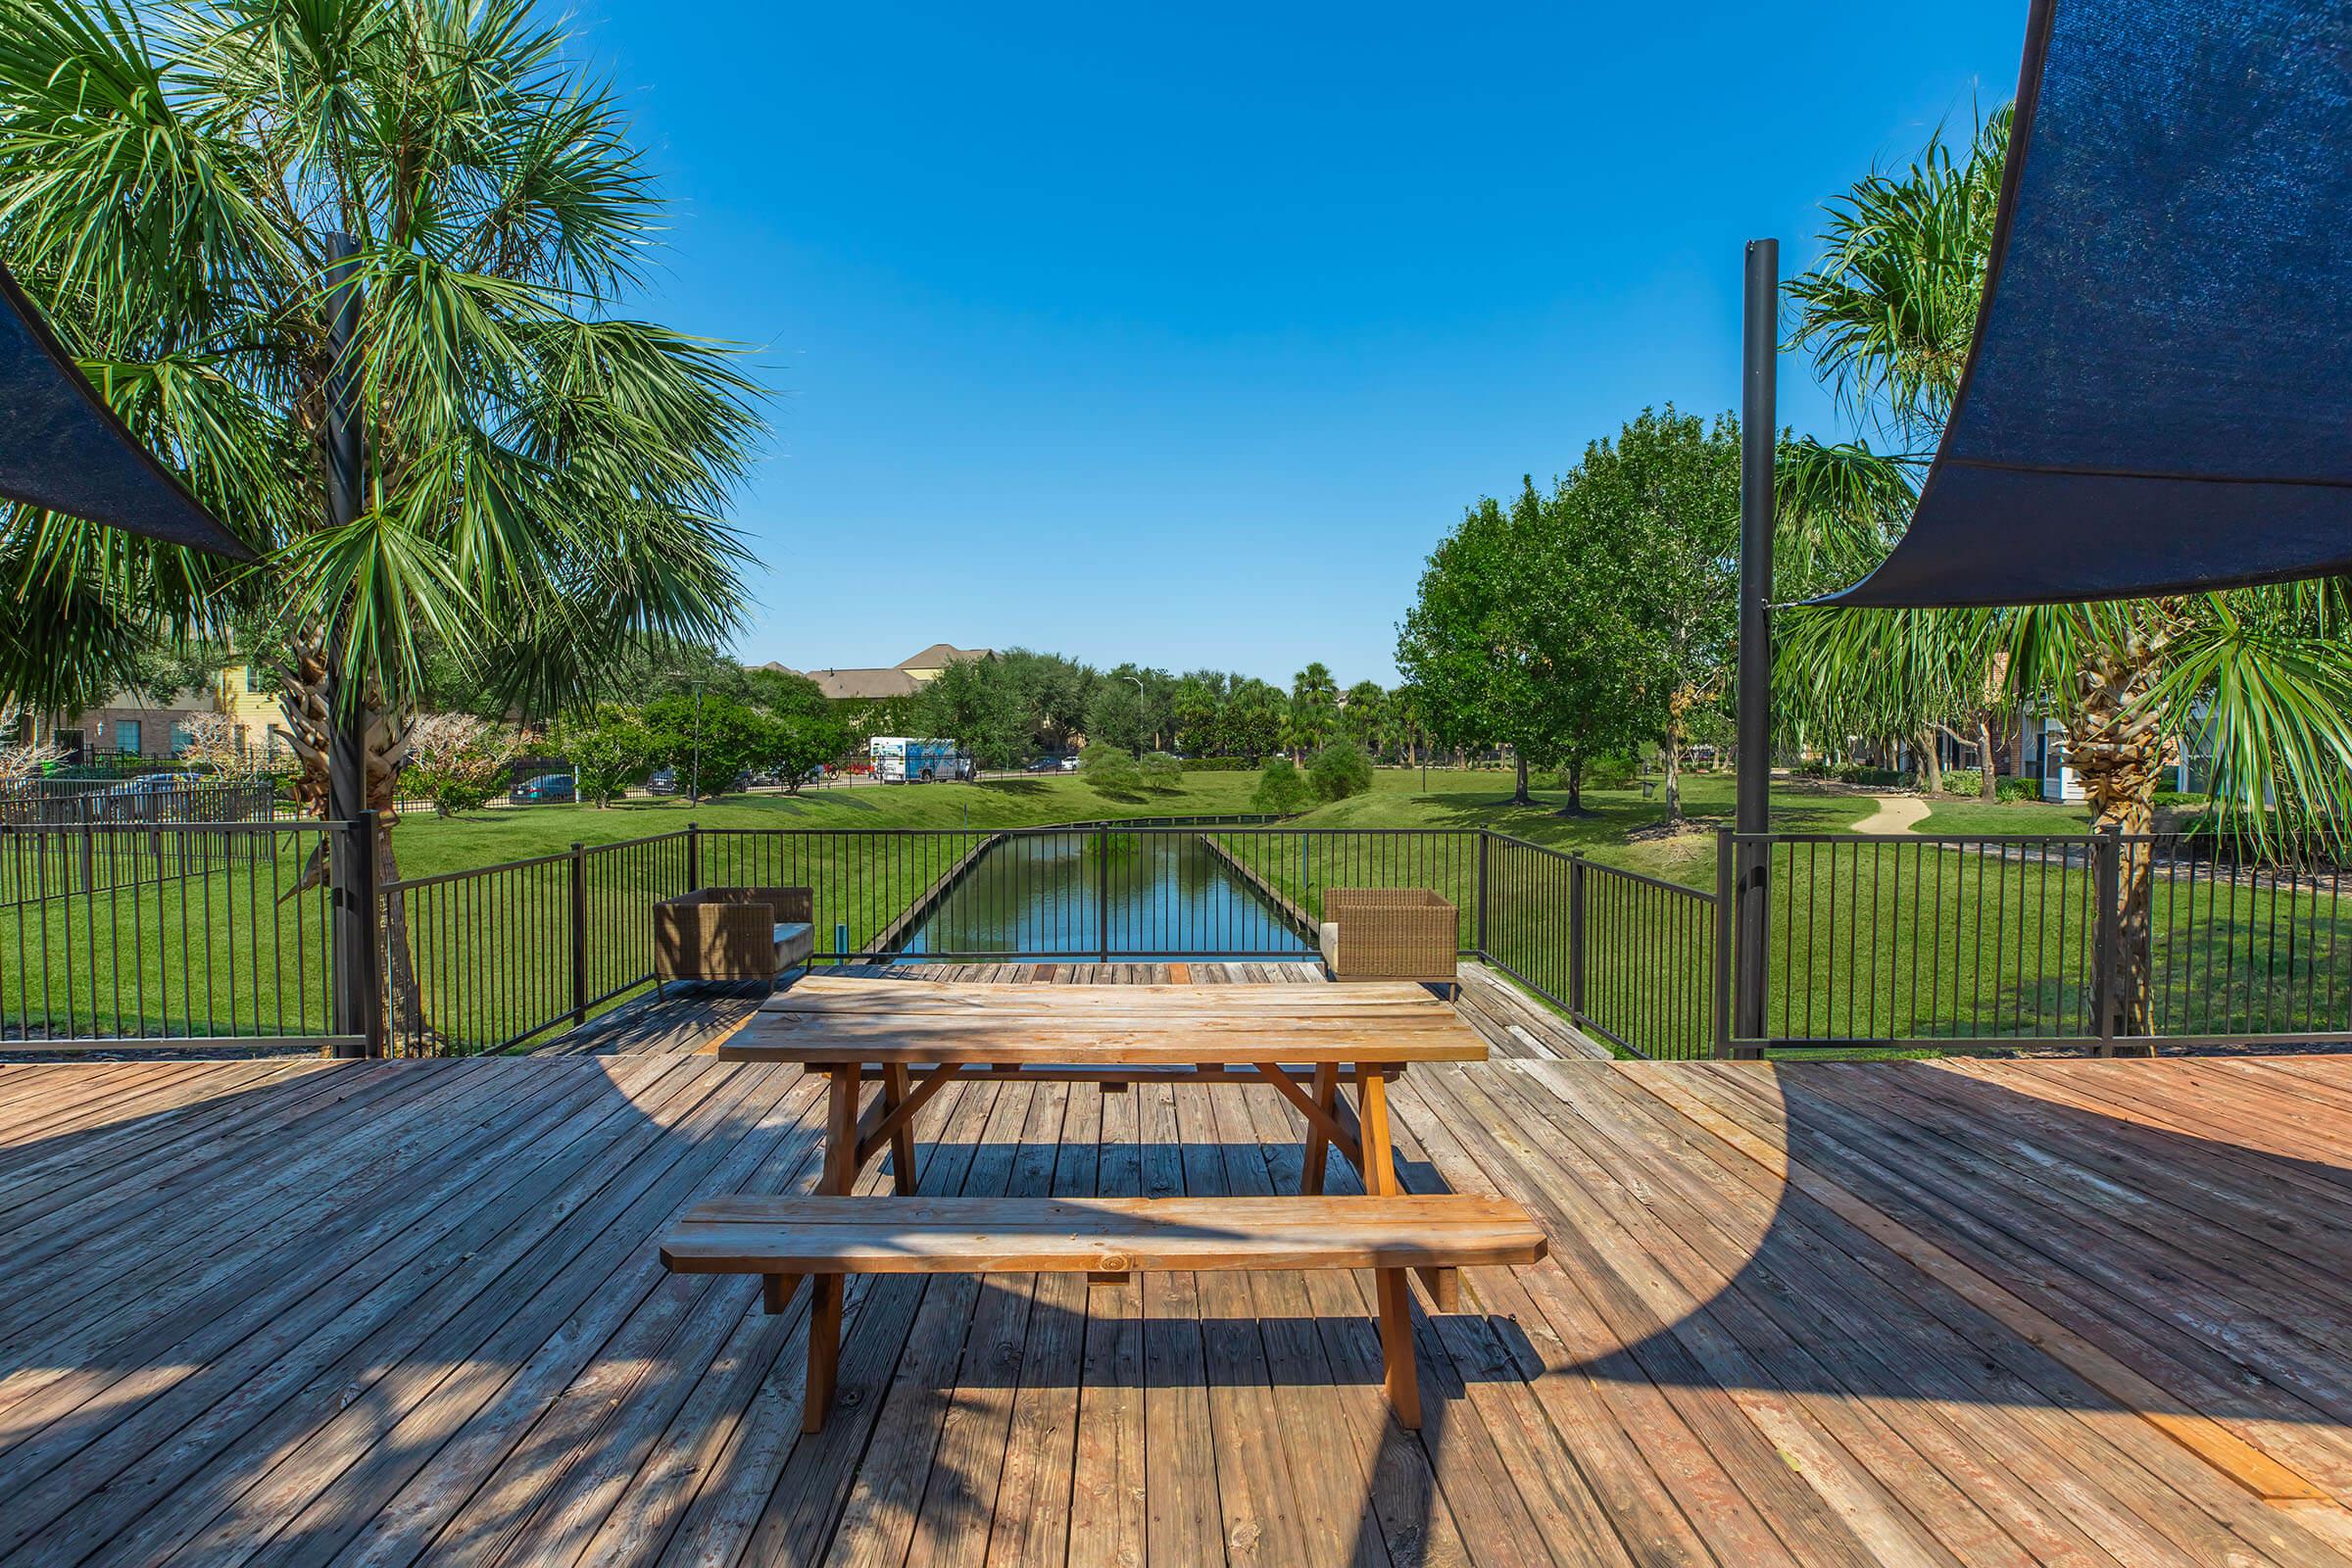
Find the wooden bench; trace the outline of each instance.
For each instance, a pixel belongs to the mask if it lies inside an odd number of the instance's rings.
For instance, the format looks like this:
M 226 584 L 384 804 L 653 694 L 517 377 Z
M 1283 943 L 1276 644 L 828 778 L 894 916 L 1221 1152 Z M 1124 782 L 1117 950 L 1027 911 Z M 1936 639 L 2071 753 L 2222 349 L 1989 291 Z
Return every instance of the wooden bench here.
M 812 1294 L 804 1431 L 820 1431 L 831 1401 L 840 1353 L 841 1276 L 859 1273 L 1084 1272 L 1095 1285 L 1121 1284 L 1136 1272 L 1369 1268 L 1379 1271 L 1379 1321 L 1387 1391 L 1400 1425 L 1419 1427 L 1420 1406 L 1404 1271 L 1535 1262 L 1546 1253 L 1544 1235 L 1519 1204 L 1507 1199 L 1469 1195 L 1396 1195 L 1377 1197 L 1054 1198 L 907 1197 L 737 1197 L 705 1201 L 690 1208 L 661 1244 L 662 1261 L 672 1272 L 760 1274 L 768 1312 L 784 1311 L 804 1277 L 828 1284 Z

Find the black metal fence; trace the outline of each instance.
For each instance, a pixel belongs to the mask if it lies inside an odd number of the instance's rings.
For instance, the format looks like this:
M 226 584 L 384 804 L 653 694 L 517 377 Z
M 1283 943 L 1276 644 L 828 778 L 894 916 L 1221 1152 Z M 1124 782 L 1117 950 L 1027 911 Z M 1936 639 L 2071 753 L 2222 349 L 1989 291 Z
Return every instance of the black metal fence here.
M 1740 848 L 1762 857 L 1764 1032 L 1726 1040 L 1733 1054 L 1798 1048 L 2001 1049 L 2036 1043 L 2108 1049 L 2281 1038 L 2305 1041 L 2352 1038 L 2352 921 L 2341 868 L 2247 864 L 2215 857 L 2212 843 L 2174 836 L 2100 835 L 1885 837 L 1764 835 L 1726 838 L 1719 880 L 1728 889 Z
M 183 775 L 167 775 L 153 782 L 114 783 L 102 778 L 41 778 L 22 782 L 0 793 L 0 824 L 16 826 L 70 827 L 87 825 L 217 823 L 273 820 L 296 815 L 291 804 L 280 800 L 275 780 L 268 777 L 198 779 Z
M 193 824 L 163 822 L 68 827 L 0 825 L 0 1041 L 63 1049 L 122 1041 L 299 1039 L 323 1043 L 335 1033 L 330 997 L 336 946 L 329 913 L 331 852 L 339 824 L 256 822 Z
M 10 1041 L 304 1037 L 420 1054 L 501 1051 L 585 1019 L 653 980 L 652 904 L 704 886 L 808 886 L 818 961 L 1311 960 L 1326 890 L 1367 887 L 1433 889 L 1458 909 L 1457 943 L 1621 1052 L 1657 1058 L 1846 1049 L 2124 1048 L 2147 1042 L 2352 1039 L 2352 927 L 2339 869 L 2238 864 L 2187 841 L 2104 835 L 1936 837 L 1720 836 L 1713 891 L 1643 875 L 1487 830 L 1353 830 L 1223 819 L 1009 830 L 690 829 L 433 876 L 375 882 L 364 824 L 159 822 L 0 827 L 0 1035 Z M 1744 854 L 1758 863 L 1760 952 L 1738 952 L 1735 872 Z M 1735 1035 L 1733 987 L 1747 973 L 1763 1028 Z

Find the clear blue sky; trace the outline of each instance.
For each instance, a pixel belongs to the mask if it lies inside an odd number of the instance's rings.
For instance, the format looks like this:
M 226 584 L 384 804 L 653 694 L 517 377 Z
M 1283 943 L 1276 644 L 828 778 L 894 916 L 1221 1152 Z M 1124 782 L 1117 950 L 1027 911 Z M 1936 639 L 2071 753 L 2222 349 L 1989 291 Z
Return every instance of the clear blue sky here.
M 2027 1 L 1423 7 L 1197 4 L 1189 7 L 577 0 L 582 54 L 622 91 L 675 213 L 643 310 L 683 328 L 751 343 L 775 397 L 773 442 L 736 518 L 760 557 L 740 655 L 802 666 L 892 663 L 930 641 L 1054 649 L 1095 662 L 1237 668 L 1280 680 L 1319 657 L 1346 682 L 1394 679 L 1394 634 L 1427 552 L 1473 499 L 1572 467 L 1584 445 L 1650 403 L 1712 413 L 1736 401 L 1741 241 L 1777 235 L 1789 270 L 1811 258 L 1819 201 L 2013 91 Z M 1783 362 L 1784 421 L 1828 433 L 1835 415 L 1800 363 Z

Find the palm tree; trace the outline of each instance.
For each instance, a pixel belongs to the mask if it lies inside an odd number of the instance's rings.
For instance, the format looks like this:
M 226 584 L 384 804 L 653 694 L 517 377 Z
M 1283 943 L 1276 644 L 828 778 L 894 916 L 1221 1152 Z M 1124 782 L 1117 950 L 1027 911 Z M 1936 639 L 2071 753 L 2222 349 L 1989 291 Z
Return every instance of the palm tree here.
M 1289 741 L 1303 762 L 1305 753 L 1316 750 L 1329 741 L 1334 731 L 1340 690 L 1329 668 L 1318 660 L 1295 674 L 1287 728 Z
M 2341 843 L 2352 820 L 2352 655 L 2340 583 L 2097 605 L 2056 605 L 1998 610 L 1797 612 L 1783 616 L 1774 684 L 1786 711 L 1832 732 L 1856 714 L 1918 735 L 1961 712 L 1978 718 L 1989 784 L 1989 712 L 2032 698 L 2053 707 L 2098 825 L 2127 835 L 2118 906 L 2124 942 L 2113 1020 L 2120 1035 L 2147 1032 L 2150 858 L 2145 843 L 2164 767 L 2194 721 L 2205 726 L 2214 748 L 2214 805 L 2259 849 L 2276 845 L 2275 805 Z M 1924 468 L 1957 395 L 1987 261 L 2009 113 L 1986 120 L 1960 158 L 1937 137 L 1908 171 L 1871 175 L 1829 207 L 1823 260 L 1789 286 L 1797 318 L 1791 345 L 1808 349 L 1856 418 L 1891 447 L 1822 449 L 1784 479 L 1797 560 L 1851 580 L 1892 544 L 1893 528 L 1873 528 Z M 1856 496 L 1874 492 L 1880 505 L 1855 507 Z
M 1350 686 L 1344 695 L 1342 713 L 1348 732 L 1354 741 L 1368 750 L 1380 750 L 1386 742 L 1388 729 L 1387 693 L 1376 681 L 1367 679 Z
M 724 349 L 616 312 L 635 284 L 660 209 L 613 97 L 565 61 L 564 33 L 536 23 L 527 0 L 164 0 L 131 14 L 109 0 L 0 0 L 0 253 L 48 312 L 115 411 L 266 559 L 252 570 L 19 508 L 0 518 L 9 636 L 0 639 L 0 686 L 36 704 L 105 679 L 145 646 L 190 643 L 241 622 L 246 646 L 273 651 L 307 804 L 323 807 L 329 728 L 345 712 L 366 722 L 367 802 L 382 813 L 387 875 L 395 790 L 428 653 L 448 649 L 511 700 L 541 710 L 573 699 L 634 640 L 718 638 L 738 614 L 740 548 L 719 517 L 758 439 L 757 390 Z M 364 300 L 348 361 L 368 451 L 359 517 L 331 528 L 324 516 L 324 398 L 335 296 L 322 281 L 334 234 L 357 241 L 351 280 Z M 393 991 L 403 994 L 405 944 L 395 929 Z

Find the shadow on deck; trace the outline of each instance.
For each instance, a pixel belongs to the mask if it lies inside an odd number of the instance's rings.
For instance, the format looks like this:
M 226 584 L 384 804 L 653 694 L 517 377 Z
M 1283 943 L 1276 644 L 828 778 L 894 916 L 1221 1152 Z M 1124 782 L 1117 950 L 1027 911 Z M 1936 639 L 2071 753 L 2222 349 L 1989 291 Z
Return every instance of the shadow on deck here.
M 1409 1072 L 1396 1097 L 1407 1188 L 1509 1192 L 1544 1220 L 1554 1250 L 1543 1265 L 1467 1274 L 1463 1314 L 1417 1317 L 1428 1426 L 1410 1435 L 1388 1420 L 1366 1282 L 1348 1274 L 1157 1276 L 1092 1296 L 1077 1277 L 876 1277 L 853 1283 L 839 1405 L 822 1434 L 799 1433 L 804 1310 L 766 1317 L 748 1279 L 665 1276 L 653 1238 L 690 1200 L 723 1192 L 807 1189 L 817 1159 L 821 1103 L 797 1070 L 666 1052 L 581 1059 L 0 1065 L 0 1561 L 186 1560 L 1216 1563 L 2327 1563 L 2352 1539 L 2352 1060 L 1654 1065 L 1523 1058 Z M 965 1084 L 944 1091 L 919 1174 L 931 1193 L 1211 1193 L 1296 1190 L 1299 1123 L 1281 1100 L 1241 1087 Z

